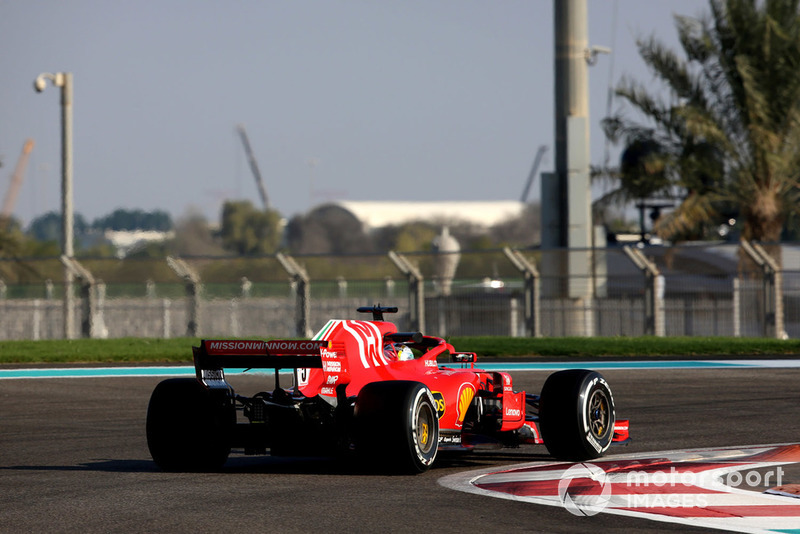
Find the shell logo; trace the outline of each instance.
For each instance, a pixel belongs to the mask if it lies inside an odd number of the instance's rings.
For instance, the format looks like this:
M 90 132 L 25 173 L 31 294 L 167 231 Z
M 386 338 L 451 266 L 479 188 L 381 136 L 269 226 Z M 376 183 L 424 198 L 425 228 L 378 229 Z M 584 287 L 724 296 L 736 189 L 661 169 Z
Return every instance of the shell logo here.
M 460 388 L 458 393 L 457 416 L 457 425 L 461 426 L 467 411 L 475 394 L 475 388 L 469 383 L 463 383 Z

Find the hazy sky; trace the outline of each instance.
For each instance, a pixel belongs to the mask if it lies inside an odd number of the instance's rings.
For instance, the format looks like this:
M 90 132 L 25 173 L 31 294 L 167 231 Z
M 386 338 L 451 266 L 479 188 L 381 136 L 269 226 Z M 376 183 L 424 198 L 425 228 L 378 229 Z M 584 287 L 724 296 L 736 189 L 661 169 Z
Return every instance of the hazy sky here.
M 25 223 L 44 212 L 60 209 L 60 90 L 51 85 L 41 94 L 34 92 L 33 81 L 40 73 L 68 71 L 74 74 L 74 208 L 90 220 L 119 208 L 169 211 L 177 219 L 194 209 L 217 221 L 223 199 L 247 198 L 261 204 L 235 126 L 245 124 L 273 206 L 287 217 L 329 200 L 515 200 L 520 197 L 539 144 L 550 147 L 540 171 L 553 169 L 553 0 L 263 0 L 259 1 L 145 0 L 0 0 L 0 192 L 4 195 L 26 138 L 36 141 L 14 213 Z M 606 113 L 608 88 L 626 74 L 648 83 L 653 81 L 636 52 L 635 39 L 653 34 L 677 48 L 672 14 L 698 15 L 707 10 L 707 0 L 588 0 L 590 44 L 614 48 L 613 57 L 603 55 L 590 71 L 592 139 L 592 162 L 603 163 L 606 145 L 598 123 Z M 538 197 L 540 185 L 537 178 L 531 197 Z

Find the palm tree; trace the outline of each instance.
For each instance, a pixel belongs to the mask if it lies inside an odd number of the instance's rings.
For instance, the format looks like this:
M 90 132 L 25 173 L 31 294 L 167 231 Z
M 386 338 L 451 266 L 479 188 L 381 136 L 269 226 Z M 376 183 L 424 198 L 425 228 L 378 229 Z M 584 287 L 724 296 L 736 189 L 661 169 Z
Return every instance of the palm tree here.
M 652 37 L 638 43 L 640 54 L 669 95 L 665 98 L 648 91 L 643 84 L 624 79 L 615 93 L 639 113 L 643 120 L 633 120 L 620 113 L 604 120 L 605 131 L 613 141 L 623 141 L 628 146 L 648 146 L 648 167 L 659 169 L 657 191 L 674 196 L 678 207 L 659 221 L 656 229 L 662 237 L 677 240 L 698 234 L 703 226 L 738 212 L 743 239 L 778 242 L 786 217 L 800 212 L 800 15 L 797 0 L 710 0 L 710 13 L 700 18 L 675 17 L 683 55 L 676 54 Z

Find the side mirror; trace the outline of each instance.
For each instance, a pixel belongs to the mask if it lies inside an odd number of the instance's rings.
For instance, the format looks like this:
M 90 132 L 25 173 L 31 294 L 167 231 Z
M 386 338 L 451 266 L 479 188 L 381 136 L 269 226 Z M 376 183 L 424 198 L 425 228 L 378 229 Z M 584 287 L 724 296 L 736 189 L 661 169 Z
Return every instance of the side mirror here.
M 451 361 L 454 363 L 476 363 L 477 359 L 476 353 L 469 353 L 463 352 L 465 353 L 453 353 L 451 356 Z

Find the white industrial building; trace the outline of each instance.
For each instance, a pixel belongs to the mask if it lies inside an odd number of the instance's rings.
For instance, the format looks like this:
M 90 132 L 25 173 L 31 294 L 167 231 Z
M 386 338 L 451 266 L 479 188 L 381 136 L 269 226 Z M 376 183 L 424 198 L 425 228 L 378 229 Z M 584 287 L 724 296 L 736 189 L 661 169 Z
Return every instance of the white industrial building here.
M 386 200 L 384 201 L 336 201 L 320 205 L 311 210 L 307 216 L 313 217 L 315 213 L 321 213 L 340 210 L 349 214 L 363 225 L 365 232 L 390 225 L 401 225 L 418 221 L 439 224 L 448 224 L 465 223 L 486 228 L 520 217 L 524 212 L 527 203 L 516 201 L 400 201 Z

